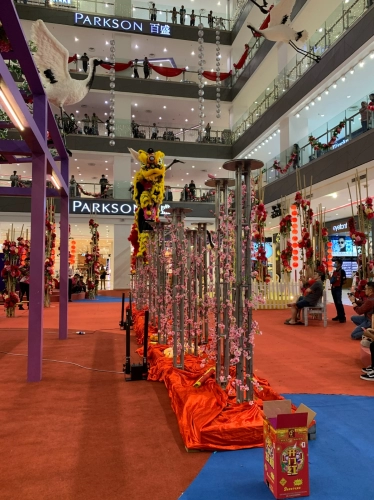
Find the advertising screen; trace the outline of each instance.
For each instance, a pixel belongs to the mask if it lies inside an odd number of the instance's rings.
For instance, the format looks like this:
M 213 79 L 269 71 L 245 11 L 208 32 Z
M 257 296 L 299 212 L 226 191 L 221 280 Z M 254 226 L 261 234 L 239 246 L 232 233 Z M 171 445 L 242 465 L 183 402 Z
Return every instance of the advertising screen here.
M 328 237 L 331 243 L 332 241 L 332 251 L 333 257 L 350 257 L 357 256 L 357 248 L 353 245 L 353 241 L 349 236 L 343 235 L 333 235 Z

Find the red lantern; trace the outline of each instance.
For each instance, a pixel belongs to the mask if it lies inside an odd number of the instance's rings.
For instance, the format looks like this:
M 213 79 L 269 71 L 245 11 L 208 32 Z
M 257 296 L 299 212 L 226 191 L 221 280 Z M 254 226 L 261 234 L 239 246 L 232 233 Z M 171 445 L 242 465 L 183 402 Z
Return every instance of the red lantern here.
M 292 236 L 292 241 L 297 242 L 298 241 L 298 237 L 296 236 Z
M 295 268 L 299 267 L 298 266 L 298 263 L 297 262 L 293 262 L 292 266 Z
M 332 247 L 333 246 L 332 242 L 328 242 L 327 245 L 327 247 Z
M 298 256 L 293 255 L 292 258 L 292 260 L 297 262 L 298 260 Z
M 74 240 L 72 240 L 71 243 L 72 245 L 76 245 L 76 241 Z
M 292 252 L 292 253 L 294 256 L 298 256 L 298 252 L 299 254 L 298 250 L 294 249 Z
M 292 233 L 293 235 L 297 235 L 298 234 L 298 230 L 296 229 L 292 229 Z
M 291 213 L 293 217 L 296 217 L 298 214 L 298 212 L 296 211 L 292 211 Z
M 297 208 L 298 207 L 294 204 L 292 205 L 291 206 L 291 210 L 296 210 Z
M 293 223 L 297 223 L 298 222 L 297 217 L 292 217 L 291 219 Z
M 296 243 L 292 243 L 292 247 L 295 249 L 299 248 L 298 247 L 298 243 L 294 242 Z

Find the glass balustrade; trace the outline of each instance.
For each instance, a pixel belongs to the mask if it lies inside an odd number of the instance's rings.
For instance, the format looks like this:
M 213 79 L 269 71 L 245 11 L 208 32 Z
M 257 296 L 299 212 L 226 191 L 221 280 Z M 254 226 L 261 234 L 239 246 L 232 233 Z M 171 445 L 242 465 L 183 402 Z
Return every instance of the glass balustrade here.
M 276 101 L 307 71 L 311 63 L 309 58 L 297 54 L 287 65 L 277 77 L 272 81 L 255 101 L 233 126 L 233 140 L 235 141 Z M 344 0 L 342 4 L 329 16 L 321 28 L 319 28 L 309 40 L 304 48 L 309 51 L 317 55 L 321 55 L 347 31 L 357 19 L 365 13 L 368 7 L 367 0 L 352 0 L 348 2 Z
M 94 183 L 79 181 L 79 178 L 76 179 L 77 184 L 69 185 L 69 196 L 73 198 L 93 198 L 91 197 L 110 199 L 119 199 L 128 200 L 132 199 L 132 181 L 116 181 L 109 183 L 104 195 L 101 195 L 101 187 L 99 183 Z M 193 194 L 183 186 L 171 186 L 167 184 L 167 177 L 165 183 L 169 187 L 165 195 L 164 204 L 168 201 L 181 202 L 181 201 L 198 202 L 214 202 L 214 189 L 196 187 Z M 17 187 L 21 187 L 28 188 L 32 186 L 32 178 L 27 176 L 18 175 Z M 6 175 L 0 175 L 0 187 L 11 187 L 11 183 L 10 176 Z M 48 187 L 54 187 L 49 184 Z M 77 186 L 81 188 L 80 190 Z
M 293 163 L 285 173 L 281 173 L 273 167 L 275 160 L 279 161 L 282 169 L 290 160 L 291 156 L 294 151 L 294 146 L 290 147 L 266 163 L 262 171 L 263 182 L 267 184 L 271 183 L 295 172 L 297 168 L 303 167 L 312 161 L 331 151 L 340 147 L 364 132 L 361 122 L 361 116 L 359 112 L 352 115 L 348 108 L 341 112 L 330 120 L 317 128 L 310 133 L 311 136 L 315 137 L 317 141 L 323 144 L 327 144 L 331 139 L 334 131 L 341 121 L 345 121 L 345 126 L 338 135 L 334 144 L 326 150 L 315 150 L 309 142 L 309 136 L 302 139 L 297 143 L 299 147 L 299 157 L 297 161 Z M 368 129 L 374 129 L 374 112 L 368 111 Z M 349 106 L 350 108 L 355 107 L 361 108 L 361 102 L 371 100 L 366 96 Z

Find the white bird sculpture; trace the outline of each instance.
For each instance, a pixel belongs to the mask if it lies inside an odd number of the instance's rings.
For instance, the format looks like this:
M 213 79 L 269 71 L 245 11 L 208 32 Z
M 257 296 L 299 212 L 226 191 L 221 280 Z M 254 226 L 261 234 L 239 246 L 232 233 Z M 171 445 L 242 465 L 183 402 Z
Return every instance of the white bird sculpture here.
M 254 36 L 262 36 L 270 41 L 287 43 L 299 53 L 307 56 L 318 63 L 321 59 L 321 57 L 298 47 L 295 43 L 299 41 L 304 42 L 309 38 L 308 32 L 306 30 L 296 31 L 290 26 L 290 17 L 296 0 L 280 0 L 280 2 L 268 11 L 269 21 L 267 27 L 263 29 L 257 29 L 250 25 L 246 26 L 251 29 Z M 266 2 L 265 1 L 263 7 L 259 6 L 256 2 L 252 2 L 260 8 L 263 13 Z
M 90 64 L 87 78 L 83 80 L 76 80 L 71 78 L 68 68 L 68 62 L 69 54 L 67 50 L 51 33 L 47 28 L 42 20 L 38 20 L 31 25 L 31 40 L 37 45 L 37 50 L 34 54 L 34 59 L 42 80 L 49 101 L 60 108 L 61 114 L 65 106 L 72 105 L 81 101 L 88 93 L 92 85 L 97 67 L 102 61 L 97 58 L 90 58 L 89 62 Z

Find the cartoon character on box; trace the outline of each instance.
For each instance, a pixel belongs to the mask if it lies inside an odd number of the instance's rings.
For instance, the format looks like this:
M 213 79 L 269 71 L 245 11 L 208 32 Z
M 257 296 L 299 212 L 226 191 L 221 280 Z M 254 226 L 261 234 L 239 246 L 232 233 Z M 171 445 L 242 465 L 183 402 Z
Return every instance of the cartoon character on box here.
M 159 212 L 159 208 L 164 198 L 165 186 L 164 182 L 166 172 L 174 163 L 181 162 L 175 158 L 170 165 L 165 166 L 164 161 L 165 154 L 160 151 L 155 152 L 151 147 L 146 151 L 142 150 L 136 151 L 130 148 L 129 150 L 135 161 L 140 163 L 140 168 L 134 177 L 134 185 L 133 198 L 136 203 L 137 208 L 135 214 L 135 219 L 129 239 L 134 247 L 134 257 L 145 255 L 148 234 L 143 231 L 149 231 L 153 229 L 149 222 L 158 221 Z

